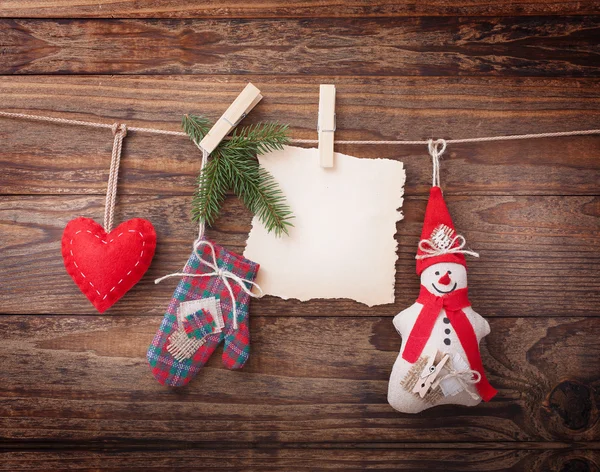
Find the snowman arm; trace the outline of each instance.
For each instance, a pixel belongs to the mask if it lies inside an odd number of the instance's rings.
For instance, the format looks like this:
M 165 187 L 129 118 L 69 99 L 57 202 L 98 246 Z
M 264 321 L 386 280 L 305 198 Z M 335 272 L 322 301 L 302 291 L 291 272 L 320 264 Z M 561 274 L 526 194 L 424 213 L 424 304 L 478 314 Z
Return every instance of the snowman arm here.
M 403 312 L 399 312 L 393 319 L 393 324 L 398 334 L 402 335 L 401 328 L 401 319 Z
M 483 317 L 484 325 L 484 337 L 490 334 L 491 333 L 491 329 L 488 321 L 484 318 Z
M 490 326 L 487 320 L 482 316 L 473 310 L 472 307 L 464 308 L 464 311 L 470 319 L 474 329 L 477 336 L 478 341 L 489 334 L 490 334 L 491 330 Z
M 416 303 L 409 307 L 399 313 L 394 317 L 393 322 L 394 326 L 399 334 L 403 336 L 409 332 L 412 328 L 412 325 L 416 319 L 422 308 L 422 304 Z

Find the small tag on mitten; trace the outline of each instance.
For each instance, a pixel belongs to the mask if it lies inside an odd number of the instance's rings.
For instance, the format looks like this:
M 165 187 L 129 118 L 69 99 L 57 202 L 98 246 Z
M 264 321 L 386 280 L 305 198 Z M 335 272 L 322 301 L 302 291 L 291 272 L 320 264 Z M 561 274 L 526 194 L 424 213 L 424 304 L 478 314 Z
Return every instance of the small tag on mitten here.
M 190 302 L 184 307 L 179 306 L 182 314 L 182 320 L 183 327 L 188 336 L 200 339 L 210 334 L 220 333 L 224 327 L 224 321 L 221 310 L 220 301 L 214 297 L 210 297 L 195 301 Z M 202 306 L 191 314 L 183 314 L 191 310 Z
M 224 321 L 221 309 L 220 300 L 213 296 L 184 302 L 179 305 L 178 316 L 178 321 L 183 324 L 185 324 L 186 319 L 191 316 L 196 315 L 201 311 L 206 311 L 212 318 L 214 320 L 216 332 L 220 332 L 224 327 Z M 205 321 L 200 321 L 201 324 L 205 324 Z
M 208 297 L 197 300 L 193 300 L 181 303 L 177 310 L 178 325 L 176 330 L 172 333 L 169 339 L 170 343 L 167 347 L 168 352 L 177 360 L 180 361 L 191 358 L 194 354 L 205 342 L 207 335 L 220 333 L 224 327 L 224 321 L 220 305 L 220 301 L 214 297 Z
M 210 334 L 212 334 L 218 329 L 213 317 L 206 309 L 201 309 L 196 312 L 185 317 L 183 321 L 183 326 L 184 330 L 189 337 L 200 339 Z

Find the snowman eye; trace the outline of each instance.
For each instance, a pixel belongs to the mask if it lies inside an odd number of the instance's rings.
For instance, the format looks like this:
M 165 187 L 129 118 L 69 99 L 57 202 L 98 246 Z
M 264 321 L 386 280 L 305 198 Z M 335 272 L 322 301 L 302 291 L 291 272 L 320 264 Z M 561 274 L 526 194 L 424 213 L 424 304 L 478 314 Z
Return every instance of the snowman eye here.
M 436 276 L 440 275 L 439 271 L 436 271 L 435 274 Z
M 453 273 L 450 271 L 447 272 L 449 276 L 450 275 Z

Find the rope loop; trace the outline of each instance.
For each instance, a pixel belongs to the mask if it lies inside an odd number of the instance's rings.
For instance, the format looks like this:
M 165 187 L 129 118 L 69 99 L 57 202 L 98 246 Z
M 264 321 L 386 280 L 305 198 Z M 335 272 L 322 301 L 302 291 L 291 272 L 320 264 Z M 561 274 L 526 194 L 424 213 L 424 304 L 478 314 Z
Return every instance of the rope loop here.
M 107 192 L 106 196 L 104 220 L 104 228 L 107 234 L 112 230 L 114 217 L 114 208 L 116 203 L 117 185 L 123 140 L 127 134 L 127 126 L 123 123 L 118 123 L 116 122 L 110 127 L 114 137 L 109 176 L 107 187 Z
M 127 134 L 127 127 L 125 123 L 120 123 L 116 122 L 111 126 L 111 130 L 114 137 L 117 133 L 118 132 L 122 133 L 124 138 Z
M 432 177 L 432 187 L 440 186 L 440 160 L 447 147 L 447 141 L 441 138 L 436 140 L 430 139 L 427 141 L 428 147 L 428 151 L 432 159 L 433 168 Z

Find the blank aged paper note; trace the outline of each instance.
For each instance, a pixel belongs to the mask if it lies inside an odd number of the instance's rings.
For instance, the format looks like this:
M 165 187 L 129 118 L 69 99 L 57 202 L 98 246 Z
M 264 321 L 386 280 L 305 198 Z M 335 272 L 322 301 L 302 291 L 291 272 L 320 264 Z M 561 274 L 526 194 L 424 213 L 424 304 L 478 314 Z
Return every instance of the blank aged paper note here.
M 269 233 L 255 216 L 244 256 L 260 264 L 257 282 L 265 293 L 286 299 L 295 298 L 303 301 L 314 298 L 349 298 L 371 306 L 394 302 L 396 247 L 396 222 L 400 220 L 405 172 L 402 162 L 385 159 L 361 159 L 335 152 L 335 166 L 329 170 L 319 166 L 318 149 L 307 149 L 288 146 L 282 150 L 259 156 L 260 164 L 272 174 L 280 185 L 295 216 L 288 236 L 276 237 L 273 233 Z

